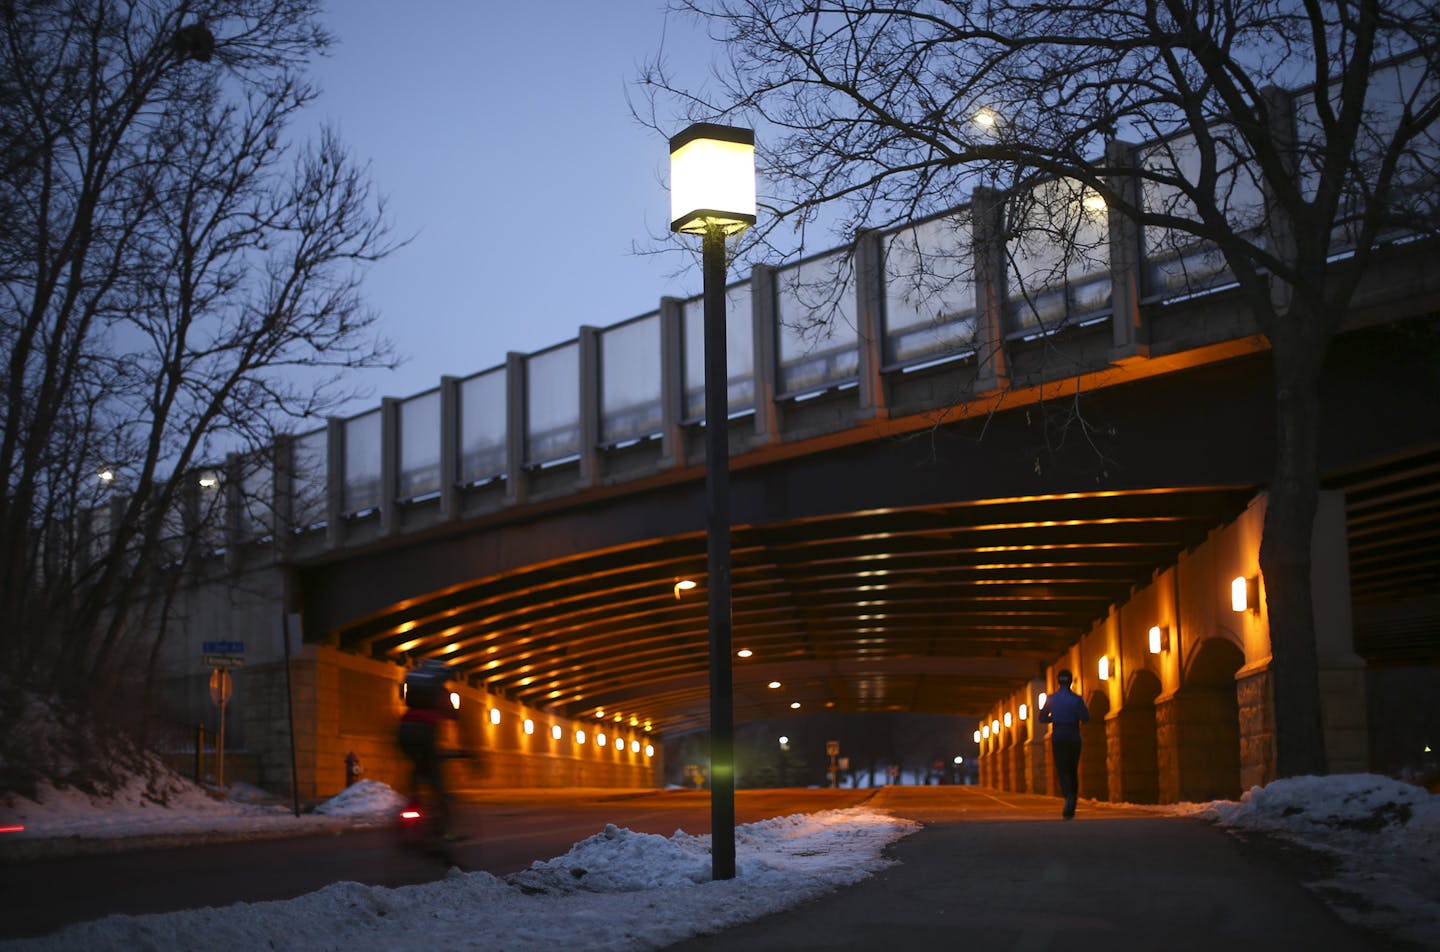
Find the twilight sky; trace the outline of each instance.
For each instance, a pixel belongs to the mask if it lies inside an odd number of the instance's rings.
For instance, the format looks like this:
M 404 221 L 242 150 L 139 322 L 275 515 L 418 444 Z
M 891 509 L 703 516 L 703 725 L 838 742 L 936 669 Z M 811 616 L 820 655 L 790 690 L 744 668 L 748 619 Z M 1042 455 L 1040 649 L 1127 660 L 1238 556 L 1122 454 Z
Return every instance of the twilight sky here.
M 687 253 L 641 256 L 631 251 L 668 232 L 667 141 L 632 120 L 627 102 L 642 64 L 664 47 L 669 62 L 697 82 L 720 51 L 694 22 L 665 16 L 660 0 L 551 0 L 522 4 L 373 0 L 341 0 L 324 17 L 339 43 L 312 71 L 323 90 L 313 114 L 335 126 L 358 159 L 370 161 L 377 191 L 387 197 L 396 236 L 415 235 L 411 244 L 371 270 L 365 284 L 366 299 L 382 314 L 382 330 L 408 359 L 398 371 L 362 376 L 372 396 L 349 407 L 347 414 L 371 408 L 384 396 L 406 397 L 438 385 L 441 374 L 463 376 L 503 363 L 507 351 L 533 352 L 573 338 L 583 323 L 603 327 L 656 309 L 661 296 L 699 294 L 700 276 Z

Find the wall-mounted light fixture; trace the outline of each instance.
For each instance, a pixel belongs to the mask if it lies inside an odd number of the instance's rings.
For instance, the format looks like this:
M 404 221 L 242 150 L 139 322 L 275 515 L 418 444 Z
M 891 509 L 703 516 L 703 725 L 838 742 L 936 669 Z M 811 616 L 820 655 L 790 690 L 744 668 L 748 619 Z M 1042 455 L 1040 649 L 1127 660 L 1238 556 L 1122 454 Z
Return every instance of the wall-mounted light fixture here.
M 1038 693 L 1037 704 L 1037 709 L 1044 709 L 1048 697 L 1047 693 L 1042 691 Z
M 981 730 L 982 739 L 989 739 L 990 735 L 990 724 L 984 724 Z
M 1003 723 L 1006 728 L 1010 728 L 1013 723 L 1013 717 L 1011 712 L 1007 711 L 1003 715 Z
M 992 719 L 991 728 L 992 733 L 998 735 L 1001 725 L 999 720 L 997 717 L 996 719 Z
M 973 735 L 974 742 L 978 744 L 982 741 L 982 732 L 977 729 Z
M 1258 577 L 1238 576 L 1231 581 L 1231 606 L 1233 611 L 1238 613 L 1247 611 L 1258 612 Z
M 644 750 L 646 758 L 653 757 L 654 753 L 654 746 L 650 744 L 646 744 Z
M 529 735 L 534 733 L 534 722 L 532 719 L 526 718 L 523 723 L 523 729 L 525 734 Z
M 578 729 L 575 732 L 575 741 L 577 745 L 584 745 L 586 738 L 586 731 Z
M 1108 655 L 1102 655 L 1099 659 L 1097 667 L 1097 672 L 1099 680 L 1104 681 L 1108 681 L 1111 675 L 1111 661 Z
M 495 725 L 501 724 L 501 712 L 496 708 L 491 708 L 489 714 L 490 722 Z
M 453 709 L 457 711 L 460 707 L 461 701 L 460 695 L 456 692 L 450 692 L 449 699 Z
M 607 746 L 607 736 L 604 732 L 600 732 L 595 735 L 595 741 L 596 745 L 602 748 Z
M 1155 625 L 1150 628 L 1148 634 L 1148 646 L 1150 654 L 1158 654 L 1169 649 L 1169 635 L 1168 626 Z
M 563 729 L 558 725 L 553 725 L 551 733 L 554 740 L 561 740 L 563 736 Z
M 1028 719 L 1029 709 L 1027 703 L 1021 703 L 1018 708 L 1018 717 L 1020 721 L 1024 721 Z

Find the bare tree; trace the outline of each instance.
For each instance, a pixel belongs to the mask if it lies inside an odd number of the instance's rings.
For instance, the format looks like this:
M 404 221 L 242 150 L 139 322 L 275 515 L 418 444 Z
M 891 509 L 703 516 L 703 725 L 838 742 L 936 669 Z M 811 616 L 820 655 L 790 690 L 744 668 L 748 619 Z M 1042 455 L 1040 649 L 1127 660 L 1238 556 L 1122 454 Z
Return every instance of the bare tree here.
M 367 173 L 328 132 L 304 147 L 289 142 L 286 129 L 318 94 L 301 70 L 330 43 L 313 0 L 17 0 L 0 5 L 0 288 L 0 432 L 0 669 L 57 689 L 112 685 L 136 633 L 159 639 L 165 620 L 145 617 L 150 607 L 168 605 L 177 572 L 223 509 L 197 495 L 201 468 L 233 453 L 267 445 L 296 419 L 324 413 L 350 396 L 343 379 L 349 369 L 391 365 L 390 345 L 374 333 L 375 318 L 357 295 L 363 267 L 392 250 L 381 202 L 372 195 Z
M 676 0 L 671 9 L 703 20 L 727 54 L 709 87 L 698 91 L 671 80 L 659 58 L 642 77 L 650 92 L 651 120 L 666 133 L 685 118 L 739 122 L 757 127 L 762 179 L 775 191 L 770 228 L 812 221 L 821 209 L 843 207 L 848 233 L 898 222 L 957 205 L 977 185 L 1003 185 L 1012 201 L 1009 225 L 1037 219 L 1022 204 L 1044 180 L 1104 199 L 1112 229 L 1122 221 L 1163 237 L 1178 282 L 1200 289 L 1224 271 L 1269 342 L 1273 364 L 1275 450 L 1261 558 L 1270 612 L 1279 776 L 1325 771 L 1311 597 L 1310 550 L 1318 494 L 1319 378 L 1326 352 L 1368 268 L 1393 236 L 1432 233 L 1436 220 L 1436 118 L 1440 111 L 1440 7 L 1402 0 L 1123 0 L 1111 3 L 815 0 Z M 1068 225 L 1042 204 L 1041 220 L 1063 235 Z

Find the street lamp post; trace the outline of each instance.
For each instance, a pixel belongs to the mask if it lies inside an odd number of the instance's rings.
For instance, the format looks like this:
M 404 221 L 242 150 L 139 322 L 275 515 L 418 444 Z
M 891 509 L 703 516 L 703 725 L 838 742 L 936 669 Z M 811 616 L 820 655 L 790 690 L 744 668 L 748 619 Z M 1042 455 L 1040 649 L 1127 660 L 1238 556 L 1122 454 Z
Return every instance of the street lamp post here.
M 755 222 L 756 205 L 752 130 L 698 122 L 670 139 L 672 231 L 702 235 L 706 458 L 708 610 L 709 625 L 712 879 L 731 879 L 735 876 L 733 692 L 731 650 L 731 612 L 728 411 L 728 379 L 725 318 L 726 240 Z

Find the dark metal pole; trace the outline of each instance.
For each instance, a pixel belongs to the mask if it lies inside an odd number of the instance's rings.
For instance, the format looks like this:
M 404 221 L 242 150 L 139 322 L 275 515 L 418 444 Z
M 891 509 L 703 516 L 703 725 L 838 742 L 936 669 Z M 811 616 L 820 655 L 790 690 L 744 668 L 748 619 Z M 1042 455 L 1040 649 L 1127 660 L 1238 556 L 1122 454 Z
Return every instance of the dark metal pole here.
M 715 225 L 705 231 L 703 248 L 704 300 L 703 308 L 705 387 L 708 609 L 709 629 L 712 877 L 715 881 L 735 878 L 735 837 L 731 582 L 728 411 L 728 376 L 726 342 L 726 252 L 724 231 Z

